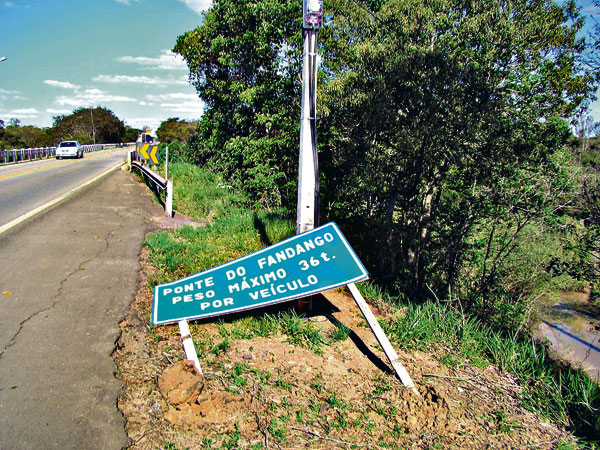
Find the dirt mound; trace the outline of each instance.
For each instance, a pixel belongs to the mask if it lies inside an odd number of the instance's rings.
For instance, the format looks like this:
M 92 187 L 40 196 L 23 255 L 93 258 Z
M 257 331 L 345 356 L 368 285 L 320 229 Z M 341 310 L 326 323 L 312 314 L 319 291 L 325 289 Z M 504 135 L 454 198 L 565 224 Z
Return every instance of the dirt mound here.
M 290 336 L 280 334 L 269 337 L 252 336 L 238 322 L 194 324 L 192 330 L 205 376 L 196 375 L 190 362 L 184 362 L 177 326 L 148 327 L 151 297 L 145 278 L 152 269 L 146 267 L 142 277 L 141 288 L 128 316 L 121 325 L 123 333 L 115 356 L 125 388 L 118 404 L 126 418 L 133 449 L 168 448 L 315 448 L 403 448 L 414 449 L 555 448 L 557 443 L 570 439 L 564 432 L 523 408 L 520 389 L 516 381 L 493 366 L 486 369 L 447 367 L 432 354 L 399 352 L 399 356 L 416 383 L 419 395 L 407 390 L 393 375 L 370 330 L 365 325 L 352 299 L 336 291 L 329 292 L 320 302 L 327 303 L 326 313 L 310 318 L 312 326 L 320 328 L 329 342 L 313 351 L 293 344 Z M 348 339 L 336 341 L 330 337 L 340 321 L 352 330 Z
M 193 361 L 180 361 L 166 369 L 158 379 L 158 387 L 165 400 L 172 405 L 179 405 L 185 403 L 195 402 L 204 387 L 203 378 L 195 371 Z

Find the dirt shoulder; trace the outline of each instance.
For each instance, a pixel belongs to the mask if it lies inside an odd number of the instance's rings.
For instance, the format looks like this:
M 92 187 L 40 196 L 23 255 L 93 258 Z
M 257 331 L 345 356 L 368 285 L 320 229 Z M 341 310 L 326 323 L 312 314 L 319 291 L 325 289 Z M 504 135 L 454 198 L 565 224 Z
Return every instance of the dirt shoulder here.
M 132 449 L 179 448 L 280 448 L 284 449 L 371 448 L 443 449 L 526 448 L 550 449 L 570 440 L 569 435 L 521 406 L 521 391 L 515 380 L 492 366 L 485 369 L 470 367 L 460 369 L 444 366 L 433 353 L 398 353 L 419 389 L 419 397 L 408 390 L 392 375 L 386 360 L 352 299 L 338 291 L 329 291 L 317 302 L 315 315 L 309 317 L 311 327 L 320 328 L 328 343 L 312 350 L 293 344 L 289 336 L 280 334 L 262 338 L 244 331 L 243 321 L 194 323 L 192 330 L 205 376 L 199 376 L 185 363 L 177 326 L 150 327 L 151 292 L 146 281 L 154 270 L 145 263 L 146 255 L 143 251 L 139 290 L 126 318 L 121 324 L 122 333 L 114 353 L 119 379 L 126 384 L 118 404 L 124 415 Z M 352 330 L 347 339 L 334 340 L 337 320 Z

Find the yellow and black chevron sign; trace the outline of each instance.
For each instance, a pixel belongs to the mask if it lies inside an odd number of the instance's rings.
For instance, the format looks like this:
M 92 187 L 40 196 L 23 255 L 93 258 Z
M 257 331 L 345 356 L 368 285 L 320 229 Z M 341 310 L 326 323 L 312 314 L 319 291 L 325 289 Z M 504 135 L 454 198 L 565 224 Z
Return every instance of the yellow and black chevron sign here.
M 139 156 L 143 158 L 150 164 L 155 165 L 159 165 L 158 152 L 158 144 L 142 143 L 136 143 L 136 150 Z

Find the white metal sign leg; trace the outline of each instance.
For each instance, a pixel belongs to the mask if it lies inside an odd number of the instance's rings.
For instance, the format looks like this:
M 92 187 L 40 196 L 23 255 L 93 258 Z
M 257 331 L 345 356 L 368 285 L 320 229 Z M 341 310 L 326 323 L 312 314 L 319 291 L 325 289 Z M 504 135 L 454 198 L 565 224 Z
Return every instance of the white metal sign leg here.
M 203 374 L 198 358 L 191 335 L 188 324 L 187 320 L 182 320 L 178 322 L 178 323 L 183 346 L 185 351 L 186 359 L 193 361 L 196 368 L 199 374 L 201 375 Z
M 370 327 L 400 380 L 406 387 L 411 388 L 413 392 L 418 393 L 410 376 L 403 365 L 400 362 L 397 354 L 378 322 L 375 316 L 354 283 L 352 283 L 347 285 L 354 299 Z

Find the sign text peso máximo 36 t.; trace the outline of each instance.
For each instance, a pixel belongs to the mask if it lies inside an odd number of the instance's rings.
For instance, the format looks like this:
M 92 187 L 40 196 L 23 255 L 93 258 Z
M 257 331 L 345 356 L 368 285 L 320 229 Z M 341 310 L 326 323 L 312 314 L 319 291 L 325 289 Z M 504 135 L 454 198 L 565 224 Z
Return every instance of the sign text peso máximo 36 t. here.
M 173 282 L 154 287 L 152 323 L 159 324 L 216 316 L 265 306 L 313 294 L 368 278 L 366 270 L 335 223 L 330 223 L 293 237 L 251 254 L 214 268 Z

